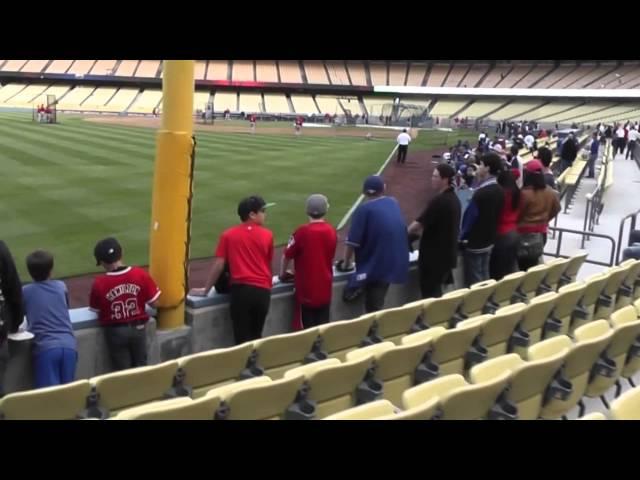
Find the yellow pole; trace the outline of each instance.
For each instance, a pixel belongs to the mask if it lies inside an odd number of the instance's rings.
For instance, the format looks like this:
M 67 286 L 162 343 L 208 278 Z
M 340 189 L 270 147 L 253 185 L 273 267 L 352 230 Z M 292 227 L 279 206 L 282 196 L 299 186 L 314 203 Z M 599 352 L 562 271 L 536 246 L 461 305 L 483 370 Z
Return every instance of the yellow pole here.
M 194 71 L 195 60 L 165 60 L 163 70 L 163 95 L 162 124 L 156 138 L 156 151 L 152 203 L 150 243 L 150 273 L 162 291 L 158 306 L 158 328 L 163 329 L 172 329 L 184 325 L 184 312 L 189 245 L 191 180 L 192 176 L 193 124 Z

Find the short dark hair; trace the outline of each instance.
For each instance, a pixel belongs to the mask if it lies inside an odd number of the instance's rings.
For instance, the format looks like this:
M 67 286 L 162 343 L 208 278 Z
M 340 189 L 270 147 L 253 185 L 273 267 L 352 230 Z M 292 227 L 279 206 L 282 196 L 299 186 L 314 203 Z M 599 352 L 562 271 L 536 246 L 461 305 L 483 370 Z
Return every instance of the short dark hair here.
M 435 168 L 438 172 L 441 178 L 448 180 L 450 185 L 452 184 L 454 178 L 456 173 L 454 168 L 448 164 L 444 163 L 439 163 Z
M 550 149 L 546 147 L 540 147 L 538 150 L 538 158 L 544 166 L 548 168 L 550 166 L 552 159 L 552 153 Z
M 257 195 L 252 195 L 254 196 L 247 197 L 241 200 L 238 205 L 237 213 L 243 223 L 244 222 L 249 219 L 251 213 L 257 213 L 262 210 L 266 207 L 266 203 L 263 198 Z
M 515 145 L 513 145 L 510 147 L 510 151 L 512 155 L 517 156 L 519 152 L 519 148 Z
M 33 280 L 37 282 L 48 280 L 54 265 L 54 259 L 52 254 L 43 250 L 36 250 L 27 256 L 26 261 L 28 271 Z
M 489 153 L 484 155 L 480 158 L 480 162 L 489 168 L 490 175 L 497 176 L 503 169 L 503 162 L 501 157 L 494 153 Z

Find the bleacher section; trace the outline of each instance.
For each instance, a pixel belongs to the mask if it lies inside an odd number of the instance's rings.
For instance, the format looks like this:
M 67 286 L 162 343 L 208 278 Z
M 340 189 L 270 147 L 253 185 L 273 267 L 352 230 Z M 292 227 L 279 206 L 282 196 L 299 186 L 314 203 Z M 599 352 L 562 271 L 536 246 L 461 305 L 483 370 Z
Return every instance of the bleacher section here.
M 409 86 L 422 86 L 427 69 L 427 65 L 423 63 L 412 62 L 410 65 L 406 84 Z
M 82 104 L 82 109 L 90 111 L 108 111 L 106 104 L 116 93 L 117 89 L 108 87 L 98 87 Z
M 481 78 L 486 74 L 489 69 L 489 65 L 485 64 L 473 64 L 460 84 L 461 87 L 470 88 L 476 87 Z
M 253 61 L 241 60 L 234 60 L 232 66 L 232 81 L 255 81 L 254 70 L 254 66 Z
M 216 92 L 214 96 L 214 111 L 219 112 L 223 112 L 228 109 L 231 112 L 238 112 L 237 93 L 235 92 Z
M 321 96 L 316 96 L 315 98 L 317 105 L 320 110 L 321 114 L 329 114 L 333 115 L 337 114 L 340 115 L 344 114 L 344 113 L 339 103 L 337 98 L 333 97 Z M 354 113 L 361 113 L 359 112 L 351 112 Z
M 261 103 L 262 105 L 262 96 L 258 93 L 248 93 L 240 92 L 239 97 L 239 111 L 247 113 L 258 113 L 262 112 Z
M 473 118 L 477 118 L 482 117 L 497 109 L 505 103 L 504 101 L 500 100 L 475 100 L 470 106 L 460 113 L 461 116 Z
M 542 77 L 551 71 L 555 67 L 552 65 L 538 64 L 538 65 L 515 84 L 514 83 L 514 88 L 525 88 L 534 87 L 534 84 L 539 81 Z
M 156 78 L 158 70 L 160 66 L 160 61 L 156 60 L 141 60 L 139 65 L 135 73 L 135 77 Z
M 451 69 L 448 76 L 444 82 L 443 86 L 448 87 L 458 87 L 460 82 L 466 74 L 469 69 L 469 65 L 464 64 L 462 65 L 454 65 Z
M 497 85 L 498 88 L 511 88 L 517 83 L 528 73 L 531 68 L 531 65 L 516 65 L 510 73 L 501 81 Z
M 490 118 L 501 120 L 508 120 L 519 117 L 535 107 L 539 106 L 544 102 L 541 100 L 517 100 L 494 112 L 490 116 Z
M 389 66 L 389 85 L 398 86 L 405 86 L 405 81 L 407 69 L 407 65 L 406 62 L 391 62 Z
M 131 104 L 140 91 L 136 88 L 120 88 L 117 92 L 106 105 L 104 109 L 111 112 L 122 112 L 126 110 Z
M 141 113 L 148 114 L 152 113 L 153 109 L 159 106 L 162 99 L 162 90 L 145 90 L 138 96 L 133 104 L 129 107 L 128 112 L 131 113 Z
M 313 84 L 329 84 L 329 80 L 326 73 L 323 61 L 304 61 L 304 68 L 308 83 Z
M 447 117 L 451 116 L 461 109 L 469 101 L 465 99 L 464 100 L 442 99 L 437 101 L 437 102 L 431 111 L 431 115 L 439 117 Z
M 206 60 L 204 61 L 196 61 L 194 69 L 194 76 L 195 80 L 203 80 L 207 77 L 205 75 L 207 66 L 207 62 Z
M 313 99 L 310 95 L 292 94 L 291 99 L 295 112 L 299 114 L 318 114 L 319 112 Z
M 22 72 L 28 72 L 39 73 L 43 71 L 46 66 L 49 62 L 49 60 L 30 60 L 19 70 Z
M 90 72 L 91 75 L 108 75 L 113 72 L 113 70 L 118 60 L 97 60 L 96 64 L 95 64 Z
M 492 88 L 496 86 L 509 72 L 513 68 L 510 66 L 502 65 L 498 65 L 491 69 L 490 71 L 484 79 L 478 86 L 484 88 Z
M 566 111 L 570 109 L 579 105 L 578 101 L 555 101 L 546 104 L 526 114 L 527 119 L 534 120 L 542 121 L 549 117 L 561 112 Z
M 62 74 L 66 72 L 73 62 L 73 60 L 53 60 L 52 62 L 46 70 L 46 73 L 55 74 Z
M 347 61 L 347 69 L 353 85 L 360 86 L 364 86 L 368 85 L 365 69 L 363 62 Z
M 47 104 L 47 95 L 54 95 L 58 99 L 67 93 L 70 89 L 70 85 L 52 85 L 32 100 L 32 106 L 39 104 Z
M 84 107 L 82 105 L 84 101 L 88 98 L 95 89 L 95 87 L 90 87 L 76 86 L 59 101 L 58 105 L 58 109 L 63 110 L 80 110 Z
M 376 62 L 370 62 L 369 67 L 370 73 L 373 86 L 382 85 L 387 85 L 387 67 L 386 63 Z
M 11 96 L 12 97 L 25 88 L 25 84 L 8 84 L 0 87 L 0 103 L 7 104 L 5 103 L 10 100 Z
M 556 68 L 548 75 L 535 85 L 536 88 L 551 88 L 556 83 L 576 69 L 576 65 L 561 65 Z
M 88 74 L 91 69 L 96 61 L 94 60 L 75 60 L 69 69 L 67 73 L 70 74 L 80 75 L 84 75 Z
M 278 74 L 277 67 L 275 61 L 270 61 L 256 60 L 256 80 L 260 82 L 265 82 L 278 83 Z
M 21 90 L 9 100 L 4 100 L 3 103 L 8 106 L 24 108 L 31 108 L 33 105 L 33 100 L 41 94 L 47 89 L 47 85 L 30 85 L 25 88 Z
M 224 60 L 209 60 L 207 75 L 207 80 L 228 80 L 228 61 Z
M 136 70 L 140 62 L 139 60 L 122 60 L 120 64 L 114 74 L 118 76 L 129 77 L 133 77 Z
M 21 71 L 23 67 L 27 62 L 27 60 L 7 60 L 2 69 L 2 71 L 13 72 Z
M 330 80 L 333 85 L 351 85 L 346 69 L 344 61 L 327 61 L 326 65 Z
M 209 102 L 210 98 L 210 92 L 206 91 L 207 92 L 201 91 L 196 91 L 194 95 L 194 110 L 205 110 L 206 106 Z
M 429 77 L 426 84 L 427 86 L 438 87 L 442 86 L 443 83 L 451 66 L 448 64 L 433 64 Z
M 594 64 L 586 64 L 580 66 L 571 73 L 553 85 L 553 88 L 569 88 L 569 86 L 577 82 L 581 78 L 588 74 L 594 70 L 595 66 Z
M 344 111 L 349 110 L 352 115 L 362 115 L 363 113 L 361 108 L 360 103 L 357 98 L 343 98 L 339 100 Z
M 302 83 L 302 79 L 299 65 L 297 61 L 280 61 L 278 62 L 281 80 L 284 83 Z
M 272 93 L 265 93 L 264 96 L 265 110 L 270 113 L 281 114 L 287 114 L 291 113 L 288 102 L 284 94 Z

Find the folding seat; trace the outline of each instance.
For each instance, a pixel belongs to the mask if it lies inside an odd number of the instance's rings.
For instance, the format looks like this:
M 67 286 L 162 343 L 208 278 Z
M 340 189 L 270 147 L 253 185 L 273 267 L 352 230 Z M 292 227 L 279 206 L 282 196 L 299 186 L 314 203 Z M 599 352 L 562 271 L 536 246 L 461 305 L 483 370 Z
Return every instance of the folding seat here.
M 615 360 L 617 365 L 621 363 L 623 365 L 620 373 L 620 377 L 627 379 L 632 386 L 635 386 L 632 377 L 640 371 L 640 332 L 637 332 L 637 326 L 640 321 L 640 309 L 628 306 L 612 314 L 610 321 L 614 329 L 614 335 L 620 330 L 619 336 L 623 338 L 621 347 L 616 351 L 611 347 L 611 358 Z M 623 358 L 622 351 L 629 337 L 633 338 L 626 353 Z M 623 386 L 618 381 L 618 387 L 615 396 L 619 396 Z M 640 307 L 640 301 L 635 303 Z M 620 356 L 616 355 L 620 351 Z
M 219 398 L 205 396 L 196 400 L 186 397 L 181 397 L 174 399 L 162 401 L 136 407 L 122 411 L 114 418 L 117 420 L 213 420 L 221 402 Z
M 627 272 L 617 293 L 615 310 L 617 310 L 630 304 L 634 301 L 636 288 L 640 283 L 640 260 L 629 259 L 618 266 L 625 268 Z
M 491 307 L 489 301 L 496 288 L 497 282 L 493 280 L 482 281 L 471 286 L 464 298 L 462 304 L 458 307 L 458 312 L 462 319 L 466 319 L 480 315 L 487 312 Z M 455 324 L 451 324 L 451 326 L 455 326 Z
M 329 364 L 333 359 L 322 361 L 296 368 L 287 372 L 284 379 L 301 376 L 304 380 L 304 386 L 299 390 L 295 405 L 300 405 L 300 410 L 304 411 L 304 405 L 310 405 L 314 408 L 313 418 L 320 419 L 364 403 L 382 399 L 383 389 L 383 384 L 375 379 L 374 370 L 370 356 L 362 359 L 336 364 Z M 393 347 L 393 343 L 389 342 L 389 346 Z
M 428 328 L 422 323 L 422 314 L 425 303 L 432 301 L 430 300 L 421 300 L 416 302 L 410 303 L 398 308 L 387 309 L 379 312 L 374 322 L 374 331 L 381 339 L 399 344 L 400 340 L 404 335 L 422 330 Z
M 607 348 L 602 354 L 599 363 L 591 373 L 589 384 L 585 393 L 589 398 L 600 397 L 608 408 L 608 403 L 604 397 L 605 392 L 617 383 L 617 390 L 616 397 L 620 392 L 622 387 L 618 380 L 621 376 L 628 356 L 640 333 L 640 321 L 633 306 L 628 306 L 613 313 L 610 322 L 613 327 L 613 335 Z
M 326 359 L 328 355 L 321 351 L 321 343 L 319 339 L 320 328 L 310 328 L 298 332 L 271 336 L 254 341 L 255 359 L 255 365 L 264 371 L 264 374 L 275 380 L 282 378 L 285 372 L 290 369 L 314 361 Z
M 528 346 L 529 338 L 528 333 L 520 329 L 519 326 L 527 309 L 527 305 L 520 303 L 501 308 L 493 315 L 485 315 L 467 320 L 458 324 L 458 328 L 477 319 L 481 319 L 482 324 L 480 336 L 482 344 L 487 351 L 487 358 L 493 358 L 511 351 L 515 344 L 522 346 Z
M 178 359 L 179 370 L 177 375 L 182 386 L 191 389 L 193 398 L 199 398 L 212 389 L 239 380 L 256 376 L 263 375 L 263 371 L 255 366 L 255 358 L 252 359 L 253 343 L 248 342 L 231 348 L 217 349 L 186 356 Z
M 409 389 L 403 395 L 403 409 L 408 410 L 417 407 L 427 402 L 432 401 L 433 397 L 438 397 L 440 405 L 437 417 L 444 420 L 470 420 L 490 418 L 496 418 L 495 415 L 505 418 L 513 414 L 513 410 L 505 412 L 496 408 L 508 384 L 510 372 L 504 372 L 504 374 L 487 382 L 468 384 L 462 375 L 448 375 Z
M 432 397 L 431 399 L 424 402 L 415 407 L 404 410 L 398 411 L 392 414 L 376 418 L 376 420 L 431 420 L 438 416 L 440 406 L 439 403 L 439 397 Z
M 563 348 L 535 361 L 526 361 L 516 354 L 506 354 L 477 365 L 471 369 L 470 378 L 474 383 L 484 383 L 502 375 L 505 371 L 510 372 L 508 392 L 507 390 L 504 400 L 514 406 L 519 420 L 536 420 L 539 416 L 545 396 L 556 375 L 569 351 L 569 348 Z
M 433 342 L 429 362 L 425 361 L 426 368 L 425 375 L 434 378 L 455 373 L 461 374 L 477 363 L 484 361 L 487 356 L 487 349 L 481 344 L 479 336 L 481 332 L 483 316 L 477 319 L 469 319 L 465 324 L 453 329 L 446 330 L 440 327 L 430 329 L 403 337 L 402 344 L 407 345 L 424 342 L 429 339 Z
M 550 265 L 544 264 L 540 264 L 529 268 L 526 273 L 518 290 L 518 294 L 521 295 L 522 301 L 529 301 L 537 295 L 547 293 L 549 290 L 543 287 L 545 278 L 551 269 Z
M 567 258 L 557 258 L 547 263 L 550 267 L 549 271 L 544 279 L 544 288 L 546 288 L 550 291 L 557 291 L 562 278 L 565 272 L 570 265 L 571 259 Z
M 584 296 L 586 285 L 581 282 L 574 282 L 560 288 L 550 320 L 546 325 L 544 332 L 543 338 L 548 338 L 558 335 L 566 335 L 573 330 L 574 319 L 578 318 L 582 319 L 586 316 L 586 312 L 581 305 L 581 301 Z
M 379 400 L 373 402 L 360 405 L 332 415 L 325 418 L 325 420 L 372 420 L 381 417 L 394 414 L 395 408 L 393 404 L 387 400 Z
M 428 339 L 423 342 L 405 345 L 395 346 L 389 341 L 352 351 L 347 356 L 348 362 L 368 357 L 371 361 L 375 361 L 375 379 L 383 384 L 383 398 L 390 401 L 395 405 L 400 405 L 403 392 L 409 388 L 432 379 L 432 371 L 429 369 L 432 345 L 432 340 Z
M 550 292 L 535 297 L 529 302 L 527 310 L 524 313 L 523 319 L 520 325 L 521 329 L 529 334 L 530 346 L 540 341 L 543 336 L 543 331 L 547 323 L 552 321 L 551 313 L 553 310 L 559 294 L 554 292 Z M 519 354 L 526 359 L 526 349 L 515 347 L 514 352 Z
M 437 299 L 432 299 L 427 301 L 423 304 L 422 321 L 423 326 L 432 327 L 442 326 L 446 328 L 450 325 L 462 320 L 457 314 L 458 310 L 469 290 L 465 288 L 450 292 Z
M 358 319 L 345 321 L 333 322 L 319 327 L 320 335 L 320 350 L 329 356 L 344 360 L 347 353 L 357 348 L 370 345 L 374 343 L 378 343 L 383 339 L 377 338 L 373 338 L 370 336 L 374 320 L 377 316 L 377 312 L 359 317 Z
M 80 380 L 65 385 L 36 389 L 24 392 L 19 392 L 8 394 L 0 400 L 0 418 L 8 420 L 68 420 L 86 417 L 88 413 L 85 409 L 91 390 L 91 383 L 87 380 Z
M 594 314 L 594 318 L 599 319 L 608 319 L 613 311 L 615 307 L 618 293 L 628 273 L 629 267 L 624 267 L 618 266 L 610 268 L 607 272 L 609 276 L 596 305 L 596 309 Z
M 572 327 L 574 329 L 584 325 L 596 318 L 594 314 L 602 292 L 609 277 L 609 275 L 605 273 L 600 273 L 589 276 L 584 281 L 586 286 L 583 298 L 580 303 L 585 315 L 576 315 Z
M 618 398 L 611 403 L 611 418 L 614 420 L 640 420 L 640 387 L 637 387 L 624 393 Z
M 497 282 L 496 287 L 489 300 L 487 309 L 487 313 L 494 313 L 498 308 L 507 306 L 522 300 L 515 294 L 520 286 L 526 273 L 518 271 L 504 277 L 499 281 Z
M 607 420 L 607 416 L 602 413 L 598 412 L 594 412 L 583 416 L 577 419 L 580 420 Z
M 592 370 L 597 363 L 602 353 L 607 347 L 613 334 L 613 330 L 609 328 L 606 320 L 597 320 L 578 328 L 574 333 L 577 343 L 573 343 L 569 337 L 565 336 L 554 337 L 532 346 L 529 350 L 529 360 L 537 360 L 541 357 L 548 357 L 550 351 L 554 352 L 566 348 L 571 348 L 557 377 L 553 392 L 546 396 L 540 416 L 545 419 L 550 419 L 562 417 L 579 403 L 586 390 Z
M 584 263 L 588 255 L 587 251 L 582 250 L 577 253 L 569 258 L 569 263 L 564 273 L 561 278 L 558 286 L 560 287 L 565 285 L 576 281 L 577 275 L 580 269 Z
M 154 401 L 188 395 L 187 390 L 175 388 L 175 380 L 179 365 L 177 361 L 173 360 L 156 365 L 134 368 L 107 374 L 91 378 L 90 382 L 93 386 L 88 403 L 90 417 L 99 416 L 103 418 L 114 416 L 122 410 Z

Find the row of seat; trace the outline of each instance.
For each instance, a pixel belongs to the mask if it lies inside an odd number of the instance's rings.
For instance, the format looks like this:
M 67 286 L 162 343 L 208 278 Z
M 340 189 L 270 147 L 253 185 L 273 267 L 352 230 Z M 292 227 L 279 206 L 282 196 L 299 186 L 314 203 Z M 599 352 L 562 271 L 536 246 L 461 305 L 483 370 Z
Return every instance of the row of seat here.
M 211 389 L 243 379 L 264 375 L 280 380 L 288 370 L 310 362 L 331 358 L 344 361 L 349 353 L 360 347 L 386 341 L 399 344 L 405 335 L 432 327 L 421 333 L 431 335 L 442 326 L 459 327 L 438 340 L 440 346 L 433 361 L 444 365 L 443 371 L 447 373 L 447 362 L 471 349 L 474 340 L 482 332 L 489 358 L 516 348 L 529 338 L 532 343 L 555 332 L 566 333 L 571 329 L 575 311 L 581 312 L 582 322 L 592 318 L 594 313 L 604 314 L 616 294 L 620 305 L 628 303 L 628 297 L 617 293 L 625 286 L 624 294 L 640 294 L 636 284 L 640 262 L 627 262 L 619 267 L 620 273 L 607 273 L 584 284 L 567 285 L 554 292 L 559 285 L 574 280 L 587 253 L 582 253 L 569 259 L 561 259 L 510 275 L 500 282 L 490 281 L 450 293 L 439 299 L 430 299 L 360 317 L 355 320 L 331 323 L 320 328 L 262 339 L 235 347 L 200 353 L 155 366 L 118 372 L 78 382 L 72 385 L 10 395 L 0 402 L 0 409 L 8 419 L 16 415 L 49 415 L 57 418 L 77 415 L 82 410 L 70 406 L 81 404 L 88 396 L 93 409 L 82 414 L 105 417 L 115 415 L 122 409 L 160 399 L 168 395 L 190 395 L 198 399 Z M 47 401 L 48 410 L 38 410 L 29 405 L 29 399 L 40 405 L 51 392 L 77 399 L 65 403 L 70 408 L 55 411 L 55 401 Z M 20 403 L 22 414 L 8 412 L 15 403 Z M 483 314 L 470 326 L 462 320 Z M 529 305 L 519 304 L 508 306 L 513 302 L 529 302 Z M 141 384 L 155 386 L 147 388 L 137 388 Z M 551 289 L 538 297 L 534 295 Z

